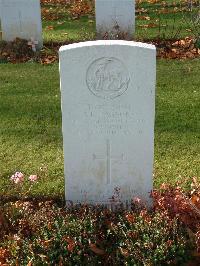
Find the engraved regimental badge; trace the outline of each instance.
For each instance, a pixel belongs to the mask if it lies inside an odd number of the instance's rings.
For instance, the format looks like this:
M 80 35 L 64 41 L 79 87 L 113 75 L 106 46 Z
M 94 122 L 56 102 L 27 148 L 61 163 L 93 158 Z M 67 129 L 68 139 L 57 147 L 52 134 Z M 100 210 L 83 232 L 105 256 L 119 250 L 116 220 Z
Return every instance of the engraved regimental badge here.
M 96 60 L 91 63 L 87 71 L 86 78 L 87 85 L 90 91 L 96 96 L 105 99 L 112 99 L 117 97 L 123 94 L 128 88 L 130 80 L 129 74 L 124 64 L 118 59 L 112 57 L 108 58 L 109 57 L 105 57 Z

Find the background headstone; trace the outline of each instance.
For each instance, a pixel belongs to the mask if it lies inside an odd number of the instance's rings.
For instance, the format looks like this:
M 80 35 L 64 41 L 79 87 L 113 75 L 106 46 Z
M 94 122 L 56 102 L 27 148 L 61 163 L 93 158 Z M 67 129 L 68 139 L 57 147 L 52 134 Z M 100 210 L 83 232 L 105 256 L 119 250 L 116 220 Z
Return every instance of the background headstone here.
M 40 0 L 1 0 L 0 4 L 1 12 L 0 10 L 1 18 L 2 39 L 6 41 L 12 41 L 17 37 L 22 39 L 31 40 L 31 38 L 38 42 L 37 47 L 39 50 L 42 46 L 42 30 L 41 15 Z
M 154 144 L 154 111 L 155 87 L 156 55 L 155 46 L 141 43 L 115 40 L 113 41 L 94 41 L 68 45 L 60 48 L 60 69 L 62 104 L 62 114 L 64 149 L 64 157 L 66 185 L 66 200 L 77 202 L 97 203 L 108 204 L 114 200 L 123 202 L 130 201 L 132 197 L 136 196 L 150 202 L 149 194 L 152 189 L 153 150 Z
M 1 25 L 2 13 L 1 15 L 2 11 L 2 0 L 0 0 L 0 42 L 2 39 L 2 30 Z
M 133 36 L 135 28 L 135 0 L 95 0 L 96 19 L 96 23 L 97 39 L 124 39 L 129 40 L 133 39 Z

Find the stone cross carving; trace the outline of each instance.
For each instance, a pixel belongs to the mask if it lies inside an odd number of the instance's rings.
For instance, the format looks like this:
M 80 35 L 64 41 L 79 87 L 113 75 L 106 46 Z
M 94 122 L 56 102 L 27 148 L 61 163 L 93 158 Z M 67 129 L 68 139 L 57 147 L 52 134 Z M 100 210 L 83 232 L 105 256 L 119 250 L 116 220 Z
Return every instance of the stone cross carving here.
M 123 153 L 121 156 L 117 157 L 112 157 L 111 153 L 112 155 L 110 140 L 107 140 L 106 143 L 106 159 L 105 157 L 101 158 L 103 157 L 97 157 L 97 155 L 95 154 L 93 154 L 93 160 L 102 160 L 106 161 L 106 165 L 107 179 L 107 184 L 111 184 L 112 179 L 111 166 L 113 160 L 121 160 L 119 159 L 123 160 Z
M 32 47 L 33 52 L 36 52 L 36 45 L 38 45 L 38 41 L 35 41 L 34 38 L 31 37 L 31 41 L 28 42 L 28 45 Z
M 135 20 L 135 0 L 99 0 L 95 0 L 96 27 L 97 31 L 97 38 L 102 39 L 123 39 L 132 40 L 133 36 Z
M 2 40 L 2 32 L 1 21 L 1 17 L 0 19 L 0 40 Z
M 29 41 L 32 37 L 38 41 L 37 49 L 42 49 L 42 30 L 41 15 L 41 11 L 40 0 L 0 0 L 0 22 L 2 30 L 2 39 L 6 41 L 12 41 L 16 39 L 16 38 L 20 38 Z
M 23 33 L 22 26 L 22 17 L 20 9 L 18 12 L 19 22 L 20 32 Z
M 123 15 L 121 15 L 118 11 L 118 9 L 115 3 L 112 7 L 113 12 L 114 11 L 111 15 L 111 17 L 114 17 L 114 21 L 117 22 L 119 17 L 123 17 Z
M 122 15 L 117 11 L 119 11 L 116 5 L 113 5 L 112 7 L 113 11 L 111 15 L 110 13 L 110 15 L 114 24 L 114 27 L 113 28 L 117 31 L 120 29 L 119 20 L 118 21 L 119 17 L 123 17 L 123 15 Z
M 59 49 L 61 85 L 63 145 L 64 149 L 65 186 L 65 198 L 67 202 L 90 204 L 102 204 L 110 208 L 119 202 L 125 207 L 131 207 L 132 199 L 138 197 L 149 206 L 152 204 L 150 193 L 153 187 L 152 180 L 153 163 L 154 133 L 155 99 L 156 55 L 155 46 L 145 43 L 129 42 L 121 40 L 99 40 L 66 45 Z M 113 25 L 112 18 L 106 15 L 113 12 L 109 9 L 108 0 L 96 0 L 98 18 L 103 31 L 109 29 L 100 18 L 108 18 L 110 29 Z M 126 5 L 125 3 L 133 3 L 135 0 L 116 0 L 121 7 L 121 14 L 126 11 L 125 18 L 129 17 L 127 12 L 133 13 L 132 5 Z M 124 26 L 125 31 L 132 25 L 131 21 L 124 24 L 121 17 L 120 25 Z M 78 72 L 80 77 L 76 78 Z M 145 134 L 140 134 L 140 130 Z

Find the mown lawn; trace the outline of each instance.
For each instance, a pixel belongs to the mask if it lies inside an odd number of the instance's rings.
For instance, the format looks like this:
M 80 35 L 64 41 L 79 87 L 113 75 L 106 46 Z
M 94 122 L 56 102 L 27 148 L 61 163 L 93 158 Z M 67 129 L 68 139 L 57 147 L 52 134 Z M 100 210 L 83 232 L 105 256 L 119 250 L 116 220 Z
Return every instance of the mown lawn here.
M 165 182 L 173 183 L 181 177 L 185 180 L 186 178 L 190 179 L 192 176 L 196 176 L 200 177 L 200 159 L 199 155 L 200 147 L 200 91 L 199 87 L 200 81 L 199 69 L 200 67 L 200 59 L 187 61 L 172 61 L 164 60 L 158 61 L 157 78 L 156 118 L 155 131 L 155 178 L 154 180 L 156 185 Z
M 36 174 L 40 175 L 41 181 L 30 191 L 31 195 L 44 196 L 63 196 L 64 190 L 63 157 L 61 125 L 60 93 L 59 82 L 58 64 L 43 66 L 35 63 L 17 64 L 16 65 L 6 64 L 0 64 L 0 184 L 0 195 L 4 195 L 10 196 L 14 194 L 9 185 L 9 177 L 16 171 L 22 171 L 25 175 Z M 156 110 L 155 139 L 155 164 L 154 183 L 156 187 L 163 182 L 174 183 L 182 178 L 189 179 L 194 176 L 200 176 L 200 160 L 199 156 L 200 146 L 200 124 L 199 120 L 200 114 L 200 89 L 199 91 L 200 77 L 199 73 L 200 65 L 200 59 L 183 61 L 158 60 L 157 69 Z
M 200 34 L 198 29 L 200 26 L 200 21 L 197 20 L 197 16 L 199 8 L 199 4 L 198 1 L 193 1 L 193 9 L 190 11 L 187 1 L 183 0 L 168 0 L 164 1 L 160 0 L 157 1 L 144 0 L 140 1 L 136 1 L 135 13 L 136 17 L 135 21 L 136 25 L 134 39 L 174 39 L 183 38 L 187 36 L 195 37 L 195 35 Z M 77 2 L 81 1 L 74 1 L 74 4 L 62 4 L 49 1 L 41 1 L 42 5 L 43 33 L 44 42 L 49 41 L 63 41 L 70 40 L 74 41 L 83 40 L 90 40 L 95 38 L 95 16 L 94 1 L 87 1 L 93 3 L 91 11 L 88 13 L 82 13 L 79 17 L 79 12 L 81 5 Z

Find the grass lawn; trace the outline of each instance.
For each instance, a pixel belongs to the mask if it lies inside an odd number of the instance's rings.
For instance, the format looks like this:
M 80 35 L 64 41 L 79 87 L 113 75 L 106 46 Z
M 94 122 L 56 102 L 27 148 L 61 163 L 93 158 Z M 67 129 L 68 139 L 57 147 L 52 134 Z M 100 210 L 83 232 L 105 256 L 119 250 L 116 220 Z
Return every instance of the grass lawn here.
M 90 40 L 95 38 L 95 23 L 93 19 L 92 20 L 90 19 L 86 16 L 76 20 L 70 20 L 66 14 L 64 18 L 54 21 L 47 21 L 43 20 L 43 35 L 44 41 L 53 41 L 55 42 L 69 40 L 73 41 L 84 40 Z
M 9 177 L 16 171 L 22 171 L 25 175 L 38 174 L 41 178 L 41 182 L 35 185 L 30 195 L 60 196 L 64 194 L 63 153 L 62 144 L 61 121 L 60 98 L 58 64 L 43 66 L 35 63 L 17 64 L 0 64 L 0 169 L 0 195 L 13 195 L 14 193 L 10 187 Z M 200 112 L 200 89 L 199 91 L 200 77 L 199 73 L 200 65 L 200 59 L 183 61 L 158 60 L 157 69 L 156 123 L 155 128 L 155 170 L 154 183 L 156 188 L 161 182 L 168 182 L 173 183 L 182 177 L 186 179 L 195 176 L 199 176 L 200 170 L 199 152 L 200 150 L 200 126 L 199 122 Z
M 199 9 L 193 0 L 193 8 L 190 12 L 187 1 L 183 0 L 170 0 L 164 1 L 160 0 L 156 1 L 147 1 L 138 1 L 136 5 L 136 20 L 135 39 L 156 39 L 160 38 L 169 39 L 183 38 L 187 36 L 194 37 L 199 31 L 200 23 L 195 18 L 197 15 Z M 43 33 L 44 41 L 63 41 L 70 40 L 74 41 L 83 40 L 90 40 L 95 38 L 95 15 L 94 6 L 89 15 L 87 13 L 82 15 L 78 19 L 76 16 L 76 12 L 71 10 L 76 10 L 76 5 L 69 5 L 50 2 L 42 3 Z M 195 23 L 191 23 L 191 18 L 194 18 Z

